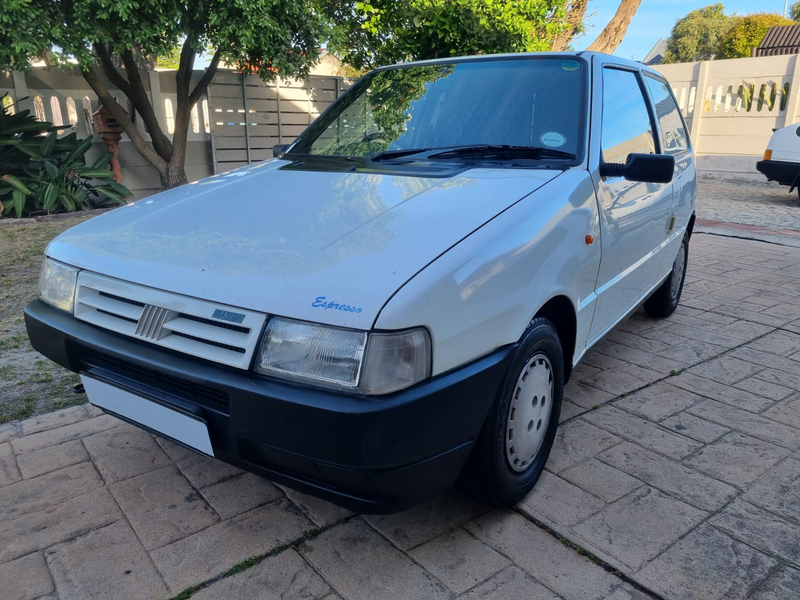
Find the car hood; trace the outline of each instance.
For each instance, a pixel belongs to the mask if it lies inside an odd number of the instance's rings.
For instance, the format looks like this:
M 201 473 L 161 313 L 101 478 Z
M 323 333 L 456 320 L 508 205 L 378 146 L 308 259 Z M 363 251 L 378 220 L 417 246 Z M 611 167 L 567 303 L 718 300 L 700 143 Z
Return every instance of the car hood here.
M 242 308 L 335 325 L 369 329 L 386 301 L 408 280 L 453 245 L 516 202 L 555 177 L 560 171 L 537 169 L 472 169 L 446 179 L 399 175 L 305 171 L 280 169 L 287 161 L 271 160 L 193 183 L 139 201 L 80 224 L 56 238 L 47 249 L 48 256 L 80 268 L 146 286 Z

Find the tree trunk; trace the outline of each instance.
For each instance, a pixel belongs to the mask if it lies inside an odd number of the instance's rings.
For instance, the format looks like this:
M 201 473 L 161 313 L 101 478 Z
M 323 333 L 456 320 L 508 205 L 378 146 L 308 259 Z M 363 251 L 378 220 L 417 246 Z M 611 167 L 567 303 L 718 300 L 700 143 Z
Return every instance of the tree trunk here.
M 614 16 L 605 28 L 595 40 L 586 50 L 607 53 L 613 53 L 617 48 L 623 39 L 628 27 L 636 12 L 642 0 L 622 0 Z
M 567 28 L 562 33 L 555 37 L 551 47 L 552 51 L 563 51 L 567 49 L 569 44 L 577 32 L 583 21 L 588 4 L 588 0 L 573 0 L 566 14 Z

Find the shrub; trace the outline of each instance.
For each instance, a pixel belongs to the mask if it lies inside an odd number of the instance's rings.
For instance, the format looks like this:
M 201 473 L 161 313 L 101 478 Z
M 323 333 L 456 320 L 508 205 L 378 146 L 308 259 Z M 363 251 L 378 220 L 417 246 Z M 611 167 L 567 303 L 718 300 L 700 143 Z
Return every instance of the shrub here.
M 37 121 L 27 109 L 12 115 L 4 95 L 0 100 L 3 109 L 0 113 L 0 215 L 5 216 L 14 212 L 17 217 L 38 213 L 66 212 L 91 208 L 90 198 L 105 196 L 121 204 L 134 195 L 126 187 L 113 181 L 108 167 L 112 154 L 107 152 L 100 156 L 92 166 L 86 166 L 85 155 L 94 142 L 92 136 L 79 140 L 74 132 L 59 138 L 58 132 L 70 126 L 54 126 L 50 123 Z M 98 185 L 93 183 L 96 178 L 104 182 Z
M 726 58 L 742 58 L 751 56 L 751 49 L 756 47 L 761 43 L 769 28 L 773 26 L 794 25 L 794 22 L 774 13 L 757 13 L 742 17 L 736 18 L 736 22 L 720 40 L 715 57 L 719 59 Z

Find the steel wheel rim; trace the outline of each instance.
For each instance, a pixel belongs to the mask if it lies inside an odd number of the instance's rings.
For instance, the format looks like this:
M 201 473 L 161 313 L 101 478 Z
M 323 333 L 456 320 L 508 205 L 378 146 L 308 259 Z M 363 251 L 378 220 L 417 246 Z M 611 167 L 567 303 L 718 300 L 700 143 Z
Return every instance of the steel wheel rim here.
M 551 363 L 545 354 L 539 352 L 529 359 L 519 376 L 510 402 L 505 433 L 505 445 L 507 461 L 511 469 L 516 472 L 523 472 L 528 468 L 537 456 L 546 436 L 552 412 L 554 383 Z
M 681 288 L 686 262 L 686 258 L 685 245 L 682 243 L 673 267 L 673 272 L 671 284 L 671 300 L 674 302 L 677 298 Z

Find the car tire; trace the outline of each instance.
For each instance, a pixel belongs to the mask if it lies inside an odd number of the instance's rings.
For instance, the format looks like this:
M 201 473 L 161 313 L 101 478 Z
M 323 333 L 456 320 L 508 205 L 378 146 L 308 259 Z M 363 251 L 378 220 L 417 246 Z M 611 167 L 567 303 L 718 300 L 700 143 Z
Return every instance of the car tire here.
M 491 407 L 459 483 L 460 488 L 479 503 L 490 506 L 501 507 L 513 506 L 527 495 L 539 479 L 549 456 L 555 438 L 561 408 L 564 380 L 564 361 L 561 343 L 555 328 L 549 319 L 538 317 L 532 320 L 521 340 L 504 381 Z
M 667 318 L 676 310 L 681 298 L 688 262 L 689 238 L 687 234 L 683 239 L 669 276 L 644 304 L 645 312 L 655 318 Z

